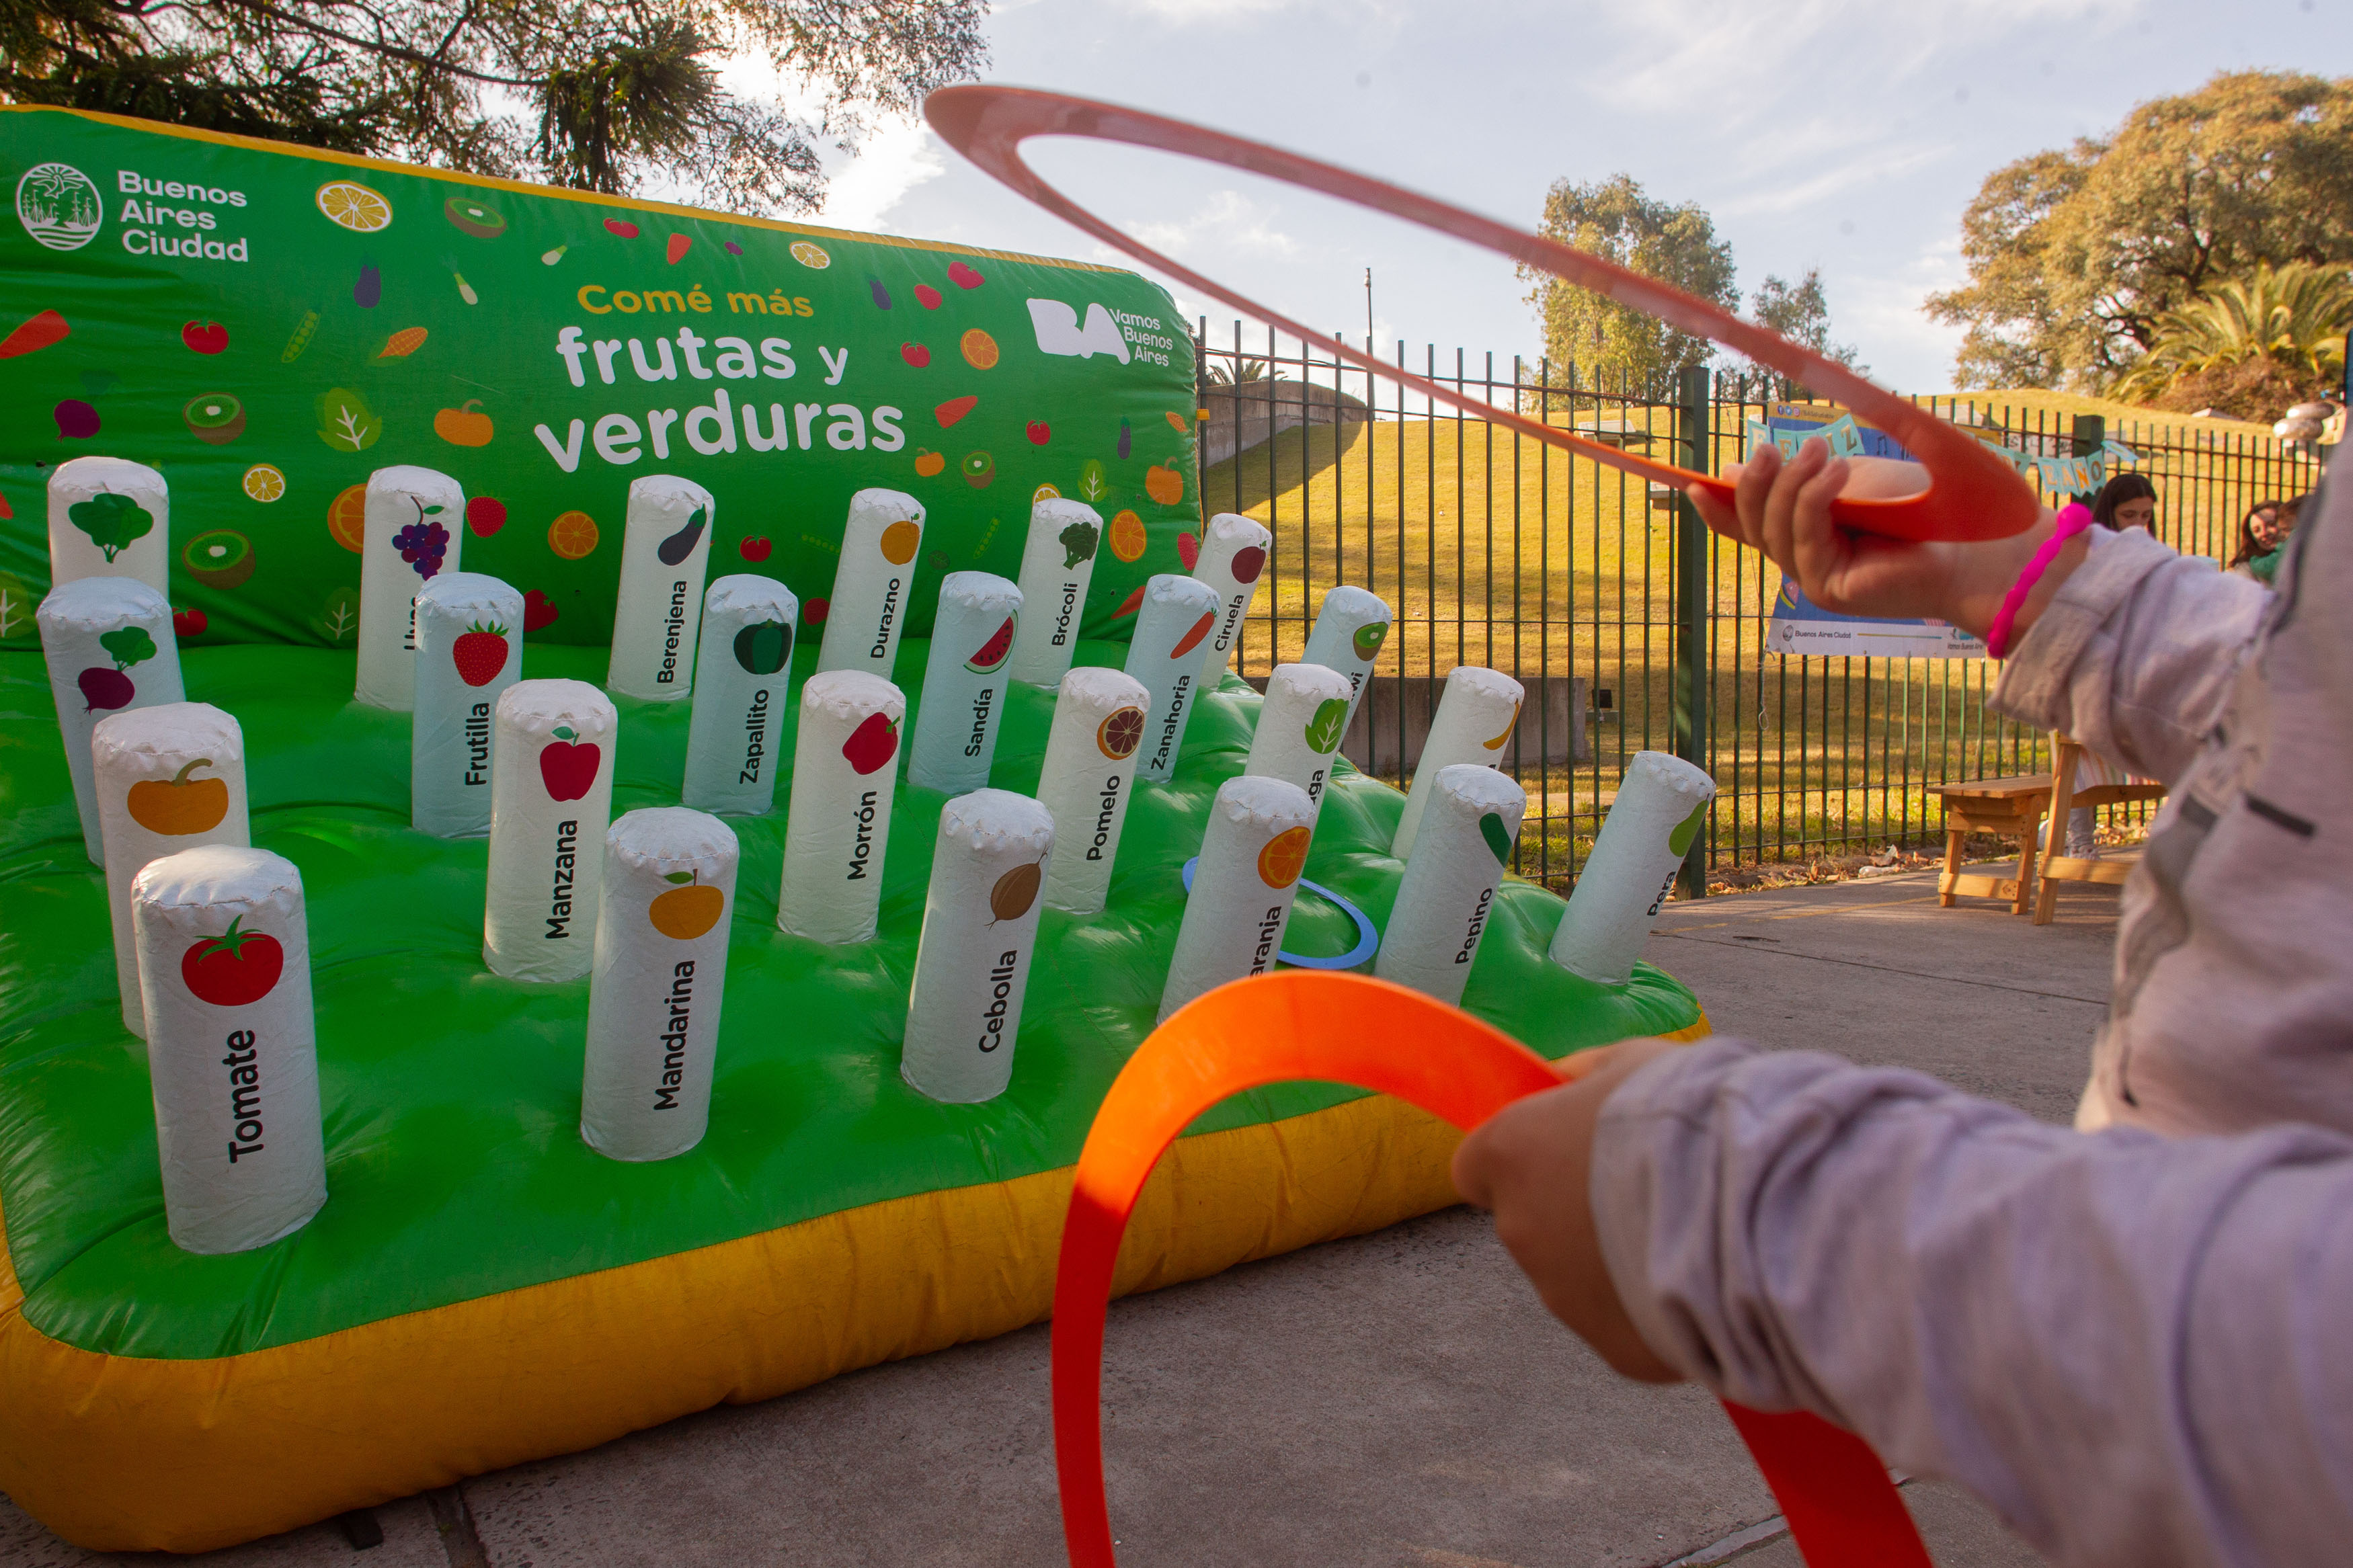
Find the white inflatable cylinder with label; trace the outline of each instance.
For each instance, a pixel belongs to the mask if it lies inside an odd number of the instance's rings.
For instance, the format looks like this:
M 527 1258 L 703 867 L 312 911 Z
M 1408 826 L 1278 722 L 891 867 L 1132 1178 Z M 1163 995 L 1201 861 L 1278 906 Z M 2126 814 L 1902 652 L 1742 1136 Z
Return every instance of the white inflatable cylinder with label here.
M 250 844 L 246 769 L 240 727 L 233 717 L 213 705 L 183 701 L 138 709 L 102 719 L 92 732 L 91 746 L 122 1016 L 131 1034 L 146 1039 L 131 903 L 131 882 L 150 861 L 207 844 L 245 847 Z
M 908 784 L 958 795 L 987 786 L 1007 700 L 1008 668 L 1023 617 L 1024 594 L 1013 582 L 988 573 L 961 572 L 947 574 L 942 581 L 917 718 L 909 748 Z
M 923 535 L 924 508 L 913 496 L 881 488 L 860 490 L 851 498 L 817 666 L 819 672 L 853 669 L 891 680 Z
M 298 868 L 280 856 L 250 847 L 216 845 L 184 850 L 148 863 L 132 881 L 131 899 L 149 1040 L 148 1056 L 167 1230 L 176 1247 L 194 1254 L 227 1254 L 261 1247 L 301 1229 L 327 1201 L 305 898 Z
M 439 573 L 459 570 L 466 500 L 457 479 L 416 465 L 379 468 L 370 475 L 364 490 L 356 696 L 362 704 L 398 711 L 409 711 L 414 702 L 416 647 L 415 597 Z
M 1161 1021 L 1200 994 L 1231 981 L 1269 973 L 1274 964 L 1305 860 L 1315 813 L 1303 790 L 1282 780 L 1245 775 L 1228 780 L 1215 796 L 1156 1018 Z
M 1363 588 L 1343 584 L 1326 592 L 1302 656 L 1302 663 L 1319 665 L 1338 671 L 1349 679 L 1348 717 L 1351 722 L 1375 670 L 1377 657 L 1390 632 L 1394 614 L 1387 603 Z
M 588 1145 L 613 1159 L 638 1162 L 671 1158 L 696 1146 L 707 1130 L 739 859 L 737 836 L 714 816 L 680 806 L 632 810 L 613 823 L 607 836 L 589 1000 L 581 1131 Z
M 1494 767 L 1503 760 L 1525 695 L 1522 683 L 1490 668 L 1461 666 L 1449 672 L 1418 761 L 1392 844 L 1391 854 L 1400 859 L 1409 859 L 1419 820 L 1428 802 L 1421 786 L 1445 768 L 1464 763 Z
M 673 475 L 648 475 L 630 483 L 607 686 L 611 691 L 644 700 L 676 702 L 691 696 L 709 553 L 715 521 L 715 501 L 703 487 Z
M 491 801 L 483 952 L 490 971 L 510 980 L 559 984 L 590 973 L 598 921 L 604 841 L 610 819 L 618 716 L 611 700 L 594 685 L 574 679 L 528 679 L 510 686 L 494 709 Z
M 90 752 L 91 736 L 98 723 L 111 714 L 185 700 L 170 606 L 163 595 L 139 579 L 100 575 L 76 579 L 52 591 L 38 605 L 36 616 L 88 857 L 95 864 L 103 864 L 100 818 Z
M 764 576 L 736 574 L 712 581 L 704 597 L 681 798 L 687 806 L 726 815 L 758 816 L 771 810 L 780 764 L 778 748 L 790 681 L 798 600 L 782 583 Z
M 1055 844 L 1046 874 L 1044 900 L 1052 908 L 1081 915 L 1103 910 L 1147 721 L 1151 695 L 1140 681 L 1119 670 L 1091 666 L 1073 668 L 1062 677 L 1050 730 L 1037 795 L 1056 826 Z
M 1221 605 L 1215 589 L 1193 577 L 1158 574 L 1147 580 L 1124 667 L 1125 673 L 1144 684 L 1149 695 L 1145 732 L 1136 770 L 1139 778 L 1166 783 L 1173 774 L 1199 679 L 1199 649 L 1214 634 Z
M 1526 795 L 1517 783 L 1497 770 L 1477 764 L 1457 764 L 1439 771 L 1376 959 L 1375 975 L 1410 987 L 1448 1004 L 1459 1005 L 1525 816 Z
M 1018 584 L 1029 612 L 1016 639 L 1008 673 L 1010 679 L 1053 689 L 1070 667 L 1080 637 L 1095 560 L 1103 541 L 1103 519 L 1094 509 L 1080 501 L 1051 497 L 1033 503 Z
M 1271 670 L 1243 773 L 1280 778 L 1302 787 L 1319 812 L 1333 762 L 1347 723 L 1349 688 L 1345 676 L 1318 664 L 1286 664 Z
M 1239 643 L 1240 631 L 1267 564 L 1273 536 L 1262 524 L 1239 513 L 1219 513 L 1208 519 L 1192 575 L 1210 587 L 1220 601 L 1218 623 L 1208 642 L 1198 672 L 1198 685 L 1213 689 L 1221 681 Z
M 47 488 L 52 590 L 90 576 L 137 579 L 168 600 L 170 556 L 169 493 L 164 476 L 152 467 L 113 457 L 90 456 L 70 458 L 51 470 Z
M 1574 886 L 1568 904 L 1548 950 L 1553 961 L 1584 978 L 1610 985 L 1627 982 L 1694 838 L 1702 828 L 1716 786 L 1705 771 L 1666 752 L 1638 752 L 1626 768 L 1615 799 Z
M 985 788 L 951 799 L 942 811 L 914 972 L 902 1051 L 902 1074 L 910 1085 L 934 1100 L 969 1104 L 993 1099 L 1007 1089 L 1013 1068 L 1021 1012 L 1040 918 L 1043 874 L 1057 837 L 1054 821 L 1041 802 L 1010 792 Z
M 875 936 L 896 776 L 894 765 L 906 707 L 901 689 L 874 674 L 852 669 L 821 672 L 805 683 L 802 693 L 779 897 L 778 925 L 785 931 L 834 945 L 868 941 Z
M 496 705 L 521 676 L 524 597 L 521 592 L 498 578 L 480 574 L 445 571 L 422 586 L 417 598 L 417 646 L 412 720 L 412 826 L 442 838 L 479 837 L 489 831 L 492 804 L 491 764 Z

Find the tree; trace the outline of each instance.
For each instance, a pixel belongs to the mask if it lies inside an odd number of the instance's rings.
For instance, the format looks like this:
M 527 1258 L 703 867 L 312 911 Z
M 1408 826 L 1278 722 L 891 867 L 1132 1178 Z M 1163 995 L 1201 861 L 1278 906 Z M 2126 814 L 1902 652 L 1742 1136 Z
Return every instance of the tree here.
M 824 193 L 818 143 L 829 136 L 848 146 L 877 114 L 910 113 L 933 87 L 971 77 L 987 56 L 978 29 L 988 0 L 9 0 L 0 7 L 0 100 L 92 109 L 512 178 L 543 180 L 619 195 L 656 184 L 688 186 L 712 205 L 755 213 L 812 210 Z M 810 100 L 806 113 L 732 91 L 720 81 L 713 57 L 764 57 Z
M 1739 303 L 1731 246 L 1717 239 L 1709 215 L 1694 204 L 1674 205 L 1648 198 L 1638 183 L 1623 173 L 1591 185 L 1556 180 L 1547 194 L 1539 231 L 1548 237 L 1732 310 Z M 1539 280 L 1527 298 L 1538 310 L 1547 354 L 1563 375 L 1572 364 L 1584 386 L 1628 384 L 1638 391 L 1656 388 L 1678 367 L 1706 363 L 1715 352 L 1709 340 L 1679 331 L 1666 323 L 1567 282 L 1524 268 L 1522 277 Z
M 2260 264 L 2248 278 L 2231 280 L 2158 320 L 2153 347 L 2115 384 L 2116 396 L 2185 412 L 2211 406 L 2237 417 L 2269 422 L 2284 408 L 2343 386 L 2345 334 L 2353 327 L 2353 282 L 2345 270 L 2296 262 L 2276 269 Z
M 1956 365 L 1962 384 L 2106 387 L 2155 344 L 2160 319 L 2232 278 L 2298 260 L 2323 266 L 2353 261 L 2353 84 L 2295 72 L 2221 72 L 2195 93 L 2141 103 L 2111 135 L 2028 156 L 1990 174 L 1963 217 L 1963 249 L 1969 282 L 1926 301 L 1931 318 L 1968 329 Z
M 1866 374 L 1869 367 L 1857 363 L 1857 350 L 1851 345 L 1834 345 L 1830 339 L 1830 313 L 1818 267 L 1809 268 L 1795 285 L 1769 273 L 1752 299 L 1751 316 L 1758 324 L 1834 362 Z M 1805 388 L 1787 384 L 1786 390 L 1789 395 L 1805 395 Z

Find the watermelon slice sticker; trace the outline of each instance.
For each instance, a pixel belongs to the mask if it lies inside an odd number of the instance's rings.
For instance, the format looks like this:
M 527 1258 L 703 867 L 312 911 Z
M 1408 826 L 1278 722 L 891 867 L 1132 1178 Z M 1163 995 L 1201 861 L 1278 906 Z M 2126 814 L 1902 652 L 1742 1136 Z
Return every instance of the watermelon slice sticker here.
M 1008 616 L 993 636 L 965 663 L 966 670 L 976 673 L 988 673 L 999 668 L 1008 659 L 1015 637 L 1018 617 L 1018 614 Z

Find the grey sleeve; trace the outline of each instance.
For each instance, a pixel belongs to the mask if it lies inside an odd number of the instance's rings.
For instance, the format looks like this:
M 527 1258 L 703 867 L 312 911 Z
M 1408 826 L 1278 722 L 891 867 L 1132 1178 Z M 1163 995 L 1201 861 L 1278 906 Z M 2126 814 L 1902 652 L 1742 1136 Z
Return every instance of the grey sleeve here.
M 1724 1397 L 1766 1410 L 1808 1409 L 1862 1434 L 1890 1464 L 1965 1484 L 2060 1565 L 2319 1563 L 2339 1559 L 2353 1528 L 2353 1140 L 2290 1125 L 2234 1137 L 2170 1140 L 2130 1130 L 2078 1135 L 1911 1073 L 1715 1041 L 1669 1054 L 1630 1078 L 1604 1107 L 1593 1158 L 1592 1204 L 1609 1274 L 1644 1339 L 1663 1358 Z
M 2252 647 L 2271 593 L 2260 584 L 2220 573 L 2203 557 L 2183 557 L 2138 529 L 2115 532 L 2095 527 L 2090 533 L 2091 552 L 2021 640 L 2005 666 L 1990 702 L 1999 711 L 2041 729 L 2060 731 L 2137 773 L 2172 783 L 2188 768 Z

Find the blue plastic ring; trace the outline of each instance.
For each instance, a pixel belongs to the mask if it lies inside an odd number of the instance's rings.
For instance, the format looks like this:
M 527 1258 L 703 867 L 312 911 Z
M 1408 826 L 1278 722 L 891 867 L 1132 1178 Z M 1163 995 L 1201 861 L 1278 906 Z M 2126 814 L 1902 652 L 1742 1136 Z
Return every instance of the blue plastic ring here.
M 1324 970 L 1343 970 L 1356 967 L 1373 956 L 1378 948 L 1379 933 L 1371 920 L 1358 907 L 1336 892 L 1302 878 L 1297 885 L 1301 889 L 1322 896 L 1352 918 L 1358 931 L 1357 944 L 1345 954 L 1335 956 L 1307 956 L 1279 951 L 1275 956 L 1280 962 L 1297 967 Z M 1182 868 L 1183 882 L 1189 895 L 1199 857 L 1187 860 Z

